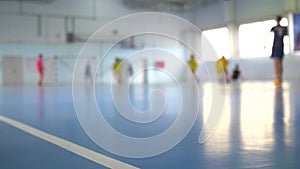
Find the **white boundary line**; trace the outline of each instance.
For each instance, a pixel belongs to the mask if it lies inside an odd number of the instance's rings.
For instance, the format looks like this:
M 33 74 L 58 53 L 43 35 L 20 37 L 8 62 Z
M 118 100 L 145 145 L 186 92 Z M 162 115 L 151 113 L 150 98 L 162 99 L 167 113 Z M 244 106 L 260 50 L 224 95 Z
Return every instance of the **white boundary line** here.
M 12 126 L 21 130 L 37 137 L 51 143 L 60 147 L 76 154 L 89 160 L 106 167 L 113 169 L 140 169 L 138 168 L 128 164 L 109 157 L 96 152 L 81 146 L 55 136 L 42 131 L 22 123 L 6 117 L 0 115 L 0 121 L 4 122 Z

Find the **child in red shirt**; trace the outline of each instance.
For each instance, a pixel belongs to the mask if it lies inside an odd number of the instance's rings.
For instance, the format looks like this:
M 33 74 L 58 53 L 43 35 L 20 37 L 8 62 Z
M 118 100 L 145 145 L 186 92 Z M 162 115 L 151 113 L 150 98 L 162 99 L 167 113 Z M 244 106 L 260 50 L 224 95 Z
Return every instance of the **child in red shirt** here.
M 40 54 L 36 62 L 36 64 L 39 75 L 38 85 L 41 86 L 42 86 L 44 74 L 43 73 L 43 58 L 42 54 Z

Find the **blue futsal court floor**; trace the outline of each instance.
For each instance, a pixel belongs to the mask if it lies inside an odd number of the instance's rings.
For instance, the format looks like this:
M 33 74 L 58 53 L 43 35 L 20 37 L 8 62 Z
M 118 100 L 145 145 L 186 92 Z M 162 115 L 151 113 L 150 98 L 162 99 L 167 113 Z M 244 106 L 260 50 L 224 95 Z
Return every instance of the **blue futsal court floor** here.
M 105 150 L 92 141 L 81 126 L 74 108 L 71 87 L 62 86 L 58 87 L 0 87 L 0 169 L 93 169 L 107 168 L 122 169 L 130 168 L 155 169 L 215 169 L 219 168 L 230 169 L 246 168 L 273 169 L 297 169 L 300 165 L 300 87 L 299 82 L 285 82 L 281 88 L 275 88 L 271 82 L 245 82 L 238 84 L 217 85 L 217 89 L 223 89 L 225 98 L 222 117 L 213 135 L 203 144 L 198 143 L 202 128 L 208 116 L 209 109 L 214 106 L 211 101 L 212 97 L 209 93 L 211 89 L 208 84 L 200 84 L 198 88 L 192 88 L 187 85 L 182 88 L 182 92 L 188 93 L 183 100 L 187 103 L 196 101 L 195 97 L 199 97 L 199 114 L 191 130 L 181 142 L 166 152 L 151 157 L 139 158 L 130 158 L 117 155 Z M 173 86 L 163 85 L 159 87 L 166 91 L 166 104 L 165 115 L 150 124 L 126 124 L 122 118 L 118 116 L 109 92 L 111 87 L 97 87 L 95 93 L 104 116 L 110 125 L 125 135 L 142 138 L 156 135 L 167 129 L 176 119 L 177 99 Z M 146 110 L 151 105 L 148 99 L 155 86 L 144 87 L 140 86 L 133 86 L 129 95 L 132 103 L 137 109 Z M 81 98 L 83 102 L 89 102 L 90 95 L 83 94 Z M 160 103 L 159 94 L 154 100 Z

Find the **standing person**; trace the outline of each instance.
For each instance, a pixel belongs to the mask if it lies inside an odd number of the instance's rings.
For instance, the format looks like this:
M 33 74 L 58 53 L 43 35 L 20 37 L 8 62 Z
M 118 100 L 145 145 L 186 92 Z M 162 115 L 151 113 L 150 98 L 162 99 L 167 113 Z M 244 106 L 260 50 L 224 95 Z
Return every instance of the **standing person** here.
M 37 69 L 39 74 L 38 86 L 42 86 L 43 82 L 44 74 L 43 59 L 43 58 L 42 54 L 39 54 L 39 56 L 36 62 Z
M 133 68 L 131 64 L 129 62 L 128 64 L 128 70 L 129 76 L 132 76 L 133 74 Z
M 234 80 L 234 81 L 242 78 L 240 68 L 239 70 L 239 66 L 240 65 L 236 64 L 232 74 L 231 79 Z
M 85 69 L 85 78 L 88 85 L 91 85 L 93 82 L 92 78 L 91 69 L 90 62 L 87 62 Z
M 113 72 L 116 79 L 118 83 L 121 83 L 121 59 L 117 58 L 116 57 L 113 67 Z
M 284 46 L 283 42 L 284 36 L 286 36 L 288 34 L 287 27 L 282 26 L 281 27 L 280 22 L 282 18 L 281 16 L 277 16 L 276 20 L 277 24 L 276 26 L 271 29 L 271 32 L 274 32 L 274 38 L 273 42 L 272 53 L 271 58 L 273 59 L 274 63 L 275 74 L 276 78 L 274 82 L 275 85 L 280 85 L 282 82 L 283 67 L 282 63 L 284 54 Z
M 226 82 L 230 81 L 229 80 L 228 74 L 228 70 L 227 65 L 228 67 L 228 62 L 224 56 L 221 57 L 221 58 L 217 60 L 216 65 L 216 70 L 219 77 L 220 82 L 221 81 L 224 80 L 223 76 L 224 76 L 225 73 L 225 78 Z
M 198 67 L 198 64 L 196 60 L 194 55 L 192 53 L 190 56 L 190 59 L 188 63 L 189 63 L 189 66 L 193 74 L 193 76 L 198 82 L 198 78 L 196 74 L 196 71 Z
M 127 66 L 129 67 L 127 67 L 129 78 L 128 76 L 129 82 L 133 79 L 132 78 L 133 74 L 134 76 L 134 72 L 133 67 L 131 63 L 128 63 Z

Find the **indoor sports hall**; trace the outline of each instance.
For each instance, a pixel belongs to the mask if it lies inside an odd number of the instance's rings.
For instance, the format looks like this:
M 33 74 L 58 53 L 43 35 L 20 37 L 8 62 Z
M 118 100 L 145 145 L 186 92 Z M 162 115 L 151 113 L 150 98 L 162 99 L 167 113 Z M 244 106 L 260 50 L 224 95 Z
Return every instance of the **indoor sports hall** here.
M 103 0 L 0 0 L 0 169 L 197 169 L 295 169 L 300 168 L 300 29 L 300 0 Z

